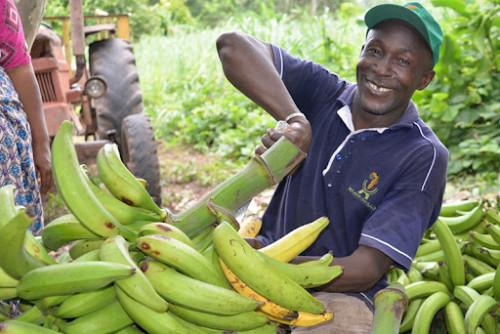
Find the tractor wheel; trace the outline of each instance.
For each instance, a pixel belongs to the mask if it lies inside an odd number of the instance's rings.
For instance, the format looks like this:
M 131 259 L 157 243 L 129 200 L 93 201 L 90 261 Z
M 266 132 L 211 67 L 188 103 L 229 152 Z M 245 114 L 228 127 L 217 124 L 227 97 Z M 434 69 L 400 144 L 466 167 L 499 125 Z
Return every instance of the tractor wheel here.
M 124 118 L 121 129 L 121 156 L 123 161 L 131 172 L 137 177 L 147 180 L 147 189 L 150 194 L 158 205 L 161 205 L 161 192 L 159 163 L 157 155 L 157 148 L 153 133 L 153 130 L 149 119 L 146 115 L 141 113 L 141 114 L 130 115 Z
M 143 113 L 143 104 L 134 54 L 130 43 L 120 39 L 113 38 L 95 42 L 91 44 L 89 48 L 90 60 L 90 71 L 92 76 L 99 76 L 103 78 L 107 84 L 107 92 L 101 97 L 93 100 L 93 104 L 96 112 L 97 124 L 97 137 L 101 139 L 108 139 L 115 140 L 120 146 L 122 122 L 127 115 Z

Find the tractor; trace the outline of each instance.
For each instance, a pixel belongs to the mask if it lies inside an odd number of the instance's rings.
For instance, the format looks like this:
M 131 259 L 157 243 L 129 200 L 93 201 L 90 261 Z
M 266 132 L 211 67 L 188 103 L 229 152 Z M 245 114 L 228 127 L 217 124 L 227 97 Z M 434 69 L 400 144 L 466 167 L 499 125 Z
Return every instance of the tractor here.
M 130 40 L 130 33 L 127 15 L 102 15 L 84 16 L 82 0 L 69 0 L 70 17 L 41 17 L 46 0 L 16 0 L 16 4 L 21 17 L 35 72 L 42 96 L 44 113 L 49 134 L 53 138 L 63 120 L 72 120 L 77 130 L 75 145 L 80 161 L 86 163 L 94 162 L 98 151 L 104 144 L 111 142 L 117 144 L 123 161 L 135 176 L 146 180 L 148 191 L 157 203 L 161 204 L 160 174 L 156 143 L 149 118 L 145 115 L 134 54 Z M 51 24 L 62 26 L 62 38 L 51 28 Z

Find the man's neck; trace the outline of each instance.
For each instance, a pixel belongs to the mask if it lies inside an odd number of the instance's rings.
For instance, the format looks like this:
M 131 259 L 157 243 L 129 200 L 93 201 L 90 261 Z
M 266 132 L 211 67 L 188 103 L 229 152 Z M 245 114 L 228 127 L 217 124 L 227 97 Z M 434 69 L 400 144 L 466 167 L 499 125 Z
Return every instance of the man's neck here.
M 387 128 L 391 126 L 397 122 L 401 117 L 405 113 L 406 109 L 398 111 L 394 111 L 384 115 L 377 115 L 364 110 L 361 106 L 357 92 L 356 91 L 353 101 L 351 110 L 352 116 L 353 125 L 356 130 L 372 128 Z

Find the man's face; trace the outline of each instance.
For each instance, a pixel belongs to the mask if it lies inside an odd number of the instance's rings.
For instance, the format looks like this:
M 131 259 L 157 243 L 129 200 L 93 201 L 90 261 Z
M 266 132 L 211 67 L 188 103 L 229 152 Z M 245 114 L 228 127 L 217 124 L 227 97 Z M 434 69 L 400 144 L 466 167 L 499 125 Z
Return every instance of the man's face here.
M 381 23 L 369 31 L 358 62 L 356 69 L 360 106 L 362 110 L 374 115 L 384 115 L 394 112 L 404 112 L 415 90 L 425 88 L 433 78 L 431 53 L 422 37 L 415 30 L 399 20 L 389 20 Z

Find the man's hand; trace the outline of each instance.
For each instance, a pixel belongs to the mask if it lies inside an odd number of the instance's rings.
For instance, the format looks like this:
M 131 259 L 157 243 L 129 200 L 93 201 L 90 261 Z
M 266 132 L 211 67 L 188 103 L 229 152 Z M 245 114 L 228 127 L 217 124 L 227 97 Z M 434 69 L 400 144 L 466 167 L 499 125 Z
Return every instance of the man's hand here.
M 262 243 L 258 240 L 255 238 L 245 238 L 245 239 L 250 246 L 255 249 L 259 249 L 263 247 Z
M 39 178 L 39 182 L 40 190 L 41 194 L 46 194 L 50 189 L 52 185 L 52 175 L 51 154 L 50 150 L 49 145 L 46 141 L 38 141 L 33 137 L 33 153 L 35 165 L 36 170 Z
M 312 139 L 312 132 L 311 127 L 309 123 L 306 118 L 301 117 L 297 117 L 289 121 L 289 125 L 283 130 L 273 129 L 268 129 L 265 135 L 261 139 L 262 144 L 256 149 L 255 153 L 259 155 L 263 154 L 266 150 L 274 144 L 283 135 L 298 147 L 305 153 L 307 153 Z

